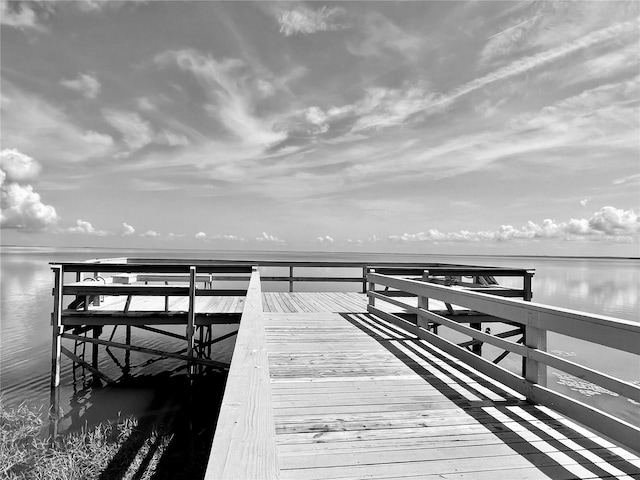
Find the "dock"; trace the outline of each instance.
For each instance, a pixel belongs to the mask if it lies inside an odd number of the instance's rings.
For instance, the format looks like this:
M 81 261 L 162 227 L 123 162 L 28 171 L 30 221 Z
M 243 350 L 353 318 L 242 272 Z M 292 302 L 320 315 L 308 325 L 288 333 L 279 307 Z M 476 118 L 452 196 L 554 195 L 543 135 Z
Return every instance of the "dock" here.
M 52 405 L 56 400 L 56 371 L 59 367 L 61 340 L 85 341 L 96 346 L 116 344 L 99 338 L 99 329 L 109 325 L 160 330 L 163 324 L 185 325 L 185 353 L 150 351 L 146 353 L 185 360 L 192 376 L 202 367 L 229 371 L 205 479 L 335 479 L 358 478 L 542 479 L 640 478 L 640 429 L 634 424 L 547 388 L 547 368 L 555 368 L 640 403 L 640 386 L 567 360 L 546 351 L 547 332 L 554 332 L 640 355 L 640 327 L 637 323 L 532 303 L 532 270 L 452 265 L 381 265 L 268 262 L 264 264 L 174 261 L 130 259 L 114 263 L 57 265 L 53 324 Z M 216 340 L 207 333 L 216 323 L 237 323 L 238 331 L 231 363 L 227 365 L 209 359 Z M 359 291 L 293 291 L 294 285 L 354 284 Z M 521 357 L 519 373 L 499 364 L 509 355 Z M 495 279 L 514 276 L 522 280 L 519 287 L 504 287 Z M 327 270 L 352 268 L 362 275 L 328 275 Z M 245 289 L 216 288 L 217 283 L 246 282 Z M 488 344 L 503 350 L 495 359 L 482 354 Z M 285 276 L 259 273 L 261 268 L 284 268 Z M 321 276 L 293 272 L 316 268 Z M 288 286 L 283 292 L 267 288 L 278 283 Z M 70 296 L 73 308 L 63 307 L 64 294 Z M 90 361 L 69 357 L 97 370 Z M 131 341 L 116 347 L 135 350 Z M 64 284 L 65 273 L 77 276 Z

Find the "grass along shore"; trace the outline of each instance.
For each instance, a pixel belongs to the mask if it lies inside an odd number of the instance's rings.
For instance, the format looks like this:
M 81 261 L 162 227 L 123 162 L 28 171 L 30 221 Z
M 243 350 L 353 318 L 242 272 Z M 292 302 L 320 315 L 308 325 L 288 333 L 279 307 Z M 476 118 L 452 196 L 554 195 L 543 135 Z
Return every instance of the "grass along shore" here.
M 158 478 L 157 467 L 164 452 L 171 441 L 171 435 L 164 434 L 161 430 L 155 430 L 149 435 L 138 428 L 138 421 L 134 418 L 126 418 L 116 424 L 104 423 L 80 432 L 60 436 L 54 444 L 43 432 L 46 428 L 43 409 L 30 407 L 24 404 L 14 407 L 6 407 L 0 397 L 0 478 L 12 479 L 53 479 L 60 480 L 128 478 L 145 479 Z

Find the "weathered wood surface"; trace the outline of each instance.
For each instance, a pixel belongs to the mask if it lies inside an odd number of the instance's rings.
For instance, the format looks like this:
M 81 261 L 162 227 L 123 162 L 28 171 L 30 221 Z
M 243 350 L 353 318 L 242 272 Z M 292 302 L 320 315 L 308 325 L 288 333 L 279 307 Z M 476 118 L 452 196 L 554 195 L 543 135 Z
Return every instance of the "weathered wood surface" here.
M 366 314 L 303 311 L 299 313 L 265 313 L 264 317 L 280 475 L 284 479 L 403 478 L 513 479 L 630 478 L 640 474 L 640 459 L 544 408 L 527 404 L 521 396 L 473 370 L 393 324 Z M 289 302 L 302 309 L 304 300 L 318 300 L 318 296 L 298 297 L 288 293 Z M 263 297 L 266 305 L 279 300 L 279 294 Z M 290 308 L 283 300 L 280 309 Z
M 261 288 L 259 275 L 256 269 L 251 278 L 228 377 L 205 477 L 206 480 L 271 479 L 279 479 L 279 471 L 275 440 L 274 419 L 271 406 L 271 396 L 269 370 L 263 321 Z

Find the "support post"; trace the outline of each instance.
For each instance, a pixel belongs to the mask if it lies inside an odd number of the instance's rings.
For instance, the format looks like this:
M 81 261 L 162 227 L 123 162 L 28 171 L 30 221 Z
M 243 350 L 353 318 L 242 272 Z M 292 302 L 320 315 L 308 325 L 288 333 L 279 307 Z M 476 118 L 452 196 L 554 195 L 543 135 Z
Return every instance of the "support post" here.
M 289 270 L 289 292 L 293 292 L 294 291 L 293 282 L 294 267 L 290 265 Z
M 190 266 L 189 291 L 189 308 L 188 312 L 186 333 L 187 341 L 188 372 L 189 377 L 192 377 L 195 372 L 193 359 L 194 353 L 195 314 L 196 302 L 196 266 Z
M 129 375 L 131 368 L 130 361 L 130 357 L 131 355 L 130 350 L 126 350 L 125 353 L 125 375 Z M 126 327 L 125 344 L 129 346 L 131 345 L 131 327 L 132 326 L 128 325 Z
M 92 348 L 92 367 L 96 370 L 98 370 L 99 356 L 99 349 L 98 351 L 99 346 L 97 343 L 93 343 Z M 100 334 L 102 330 L 102 327 L 93 327 L 93 339 L 99 339 Z M 94 373 L 93 377 L 93 381 L 94 385 L 96 384 L 100 384 L 100 377 Z
M 375 298 L 371 296 L 369 296 L 368 300 L 368 304 L 371 308 L 375 306 Z M 368 285 L 368 291 L 373 292 L 375 291 L 375 285 L 377 285 L 373 282 L 369 282 Z M 375 269 L 368 269 L 368 273 L 375 273 Z
M 525 326 L 524 339 L 524 343 L 529 349 L 547 350 L 547 334 L 546 330 L 538 328 L 538 313 L 534 311 L 528 311 L 527 325 Z M 523 360 L 523 375 L 529 384 L 529 390 L 533 384 L 535 384 L 546 387 L 547 383 L 547 366 L 534 360 L 527 355 Z M 531 398 L 529 391 L 526 397 Z
M 59 265 L 52 266 L 54 277 L 54 285 L 53 294 L 54 300 L 52 318 L 52 356 L 50 386 L 50 435 L 52 440 L 55 440 L 58 434 L 59 421 L 60 417 L 60 395 L 59 388 L 60 384 L 61 352 L 62 314 L 62 305 L 63 297 L 62 293 L 63 277 L 63 267 Z

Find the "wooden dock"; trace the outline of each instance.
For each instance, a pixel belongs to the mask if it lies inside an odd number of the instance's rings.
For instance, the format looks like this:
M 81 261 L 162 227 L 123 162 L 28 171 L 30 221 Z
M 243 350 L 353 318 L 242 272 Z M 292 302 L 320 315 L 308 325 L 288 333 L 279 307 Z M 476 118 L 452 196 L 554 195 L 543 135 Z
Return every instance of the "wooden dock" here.
M 546 331 L 553 331 L 640 355 L 640 324 L 531 303 L 530 274 L 520 289 L 506 289 L 480 277 L 490 270 L 477 270 L 473 281 L 451 276 L 452 270 L 440 265 L 430 271 L 423 267 L 400 269 L 366 268 L 365 277 L 349 279 L 354 282 L 366 281 L 366 292 L 265 292 L 258 270 L 254 268 L 244 295 L 226 289 L 226 297 L 197 290 L 195 266 L 191 271 L 192 287 L 181 293 L 188 299 L 166 301 L 142 286 L 114 287 L 126 299 L 108 300 L 75 311 L 61 310 L 61 325 L 72 328 L 95 317 L 103 321 L 108 310 L 112 324 L 138 325 L 151 319 L 186 323 L 188 340 L 190 324 L 201 331 L 219 318 L 240 323 L 205 479 L 211 480 L 234 479 L 437 479 L 551 479 L 640 478 L 639 427 L 546 388 L 546 369 L 549 365 L 615 392 L 633 402 L 640 402 L 640 387 L 546 352 Z M 522 374 L 511 373 L 497 364 L 508 354 L 522 356 Z M 215 367 L 202 355 L 195 330 L 190 335 L 195 349 L 184 360 Z M 498 346 L 505 352 L 493 361 L 479 356 L 483 343 Z M 468 336 L 470 340 L 456 344 L 441 336 L 445 328 Z M 493 335 L 480 324 L 503 322 L 512 330 Z M 282 282 L 304 281 L 291 270 Z M 84 285 L 80 293 L 88 297 L 98 292 Z M 142 317 L 133 307 L 148 311 Z M 131 300 L 132 291 L 141 298 Z

